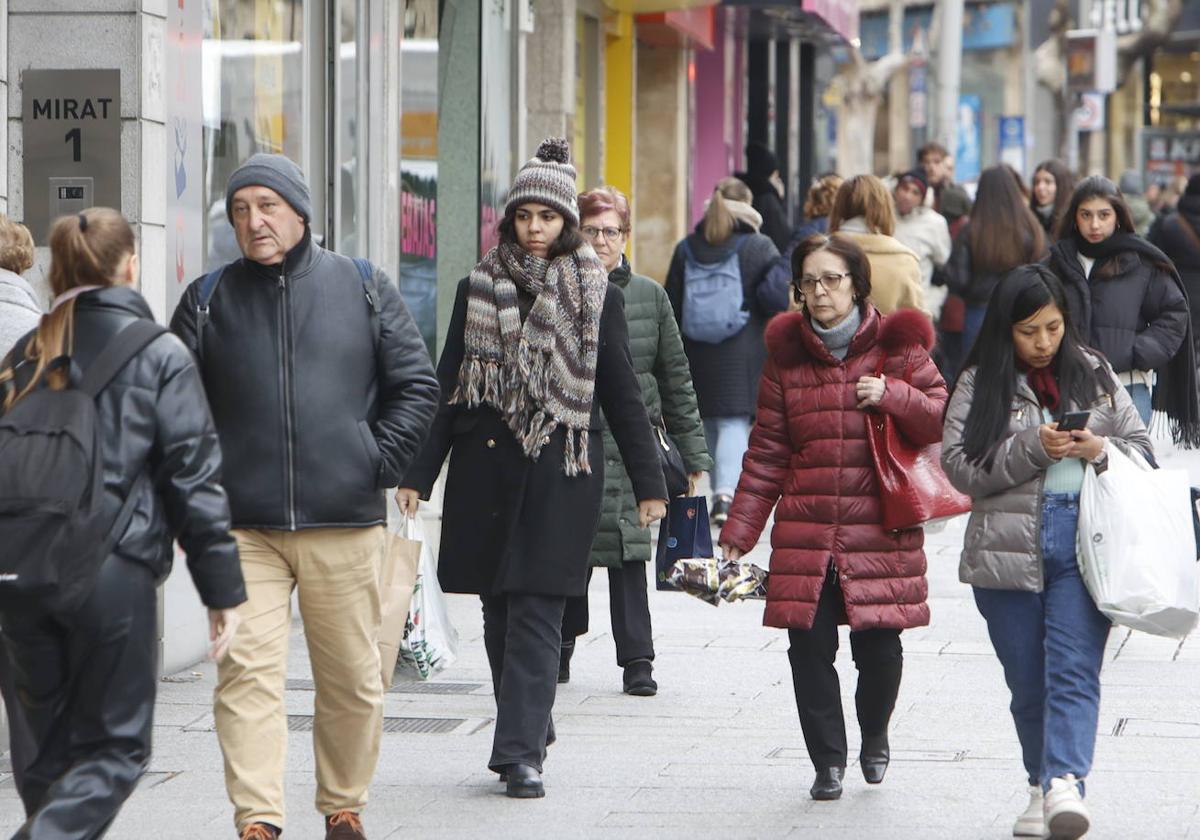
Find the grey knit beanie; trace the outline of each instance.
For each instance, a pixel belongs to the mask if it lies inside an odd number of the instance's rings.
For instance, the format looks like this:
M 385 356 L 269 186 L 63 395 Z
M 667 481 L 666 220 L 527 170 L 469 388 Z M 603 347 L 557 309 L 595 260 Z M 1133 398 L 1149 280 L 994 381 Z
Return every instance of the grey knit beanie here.
M 580 221 L 577 202 L 576 171 L 569 161 L 569 145 L 564 138 L 548 138 L 540 144 L 534 157 L 524 164 L 512 184 L 506 205 L 506 215 L 522 204 L 531 203 L 544 204 L 558 211 L 578 227 Z
M 252 156 L 234 171 L 228 182 L 226 193 L 226 213 L 232 225 L 232 198 L 237 191 L 248 186 L 262 186 L 275 190 L 308 224 L 312 217 L 312 201 L 309 187 L 299 166 L 287 157 L 277 154 L 259 153 Z

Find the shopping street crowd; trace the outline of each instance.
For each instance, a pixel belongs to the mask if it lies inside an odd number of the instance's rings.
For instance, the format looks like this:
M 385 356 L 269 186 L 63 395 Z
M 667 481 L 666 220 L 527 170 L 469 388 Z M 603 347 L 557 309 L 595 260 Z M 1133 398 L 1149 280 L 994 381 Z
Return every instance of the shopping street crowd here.
M 244 257 L 192 282 L 164 330 L 137 291 L 139 266 L 132 229 L 115 209 L 95 208 L 56 220 L 50 234 L 52 308 L 45 314 L 21 274 L 32 266 L 33 242 L 22 225 L 0 219 L 0 534 L 37 549 L 0 559 L 0 678 L 12 736 L 12 763 L 27 819 L 14 838 L 102 837 L 149 764 L 157 673 L 156 586 L 168 572 L 177 540 L 209 617 L 218 677 L 212 708 L 239 840 L 272 840 L 284 832 L 287 646 L 294 591 L 314 672 L 316 807 L 332 840 L 359 839 L 382 732 L 379 568 L 387 552 L 385 492 L 411 517 L 444 477 L 438 580 L 443 591 L 479 596 L 497 714 L 488 765 L 511 798 L 541 798 L 557 685 L 568 681 L 576 639 L 588 631 L 587 589 L 594 568 L 607 569 L 613 640 L 626 694 L 656 694 L 648 581 L 650 527 L 709 472 L 720 554 L 736 564 L 774 518 L 764 624 L 786 630 L 796 704 L 819 803 L 841 797 L 850 753 L 835 662 L 840 626 L 849 624 L 863 780 L 882 784 L 892 755 L 889 728 L 903 674 L 903 631 L 930 623 L 922 517 L 895 524 L 881 471 L 880 444 L 942 450 L 935 478 L 971 512 L 960 565 L 1003 668 L 1028 786 L 1029 806 L 1013 817 L 1014 837 L 1081 838 L 1091 826 L 1084 790 L 1095 746 L 1103 650 L 1112 626 L 1083 581 L 1076 552 L 1082 486 L 1120 459 L 1155 459 L 1147 427 L 1153 415 L 1181 445 L 1200 444 L 1194 320 L 1200 288 L 1200 174 L 1154 211 L 1136 176 L 1080 179 L 1055 160 L 1038 166 L 1031 188 L 1007 165 L 985 170 L 973 197 L 953 181 L 950 155 L 936 143 L 922 147 L 916 168 L 892 177 L 823 175 L 805 195 L 803 224 L 791 231 L 773 153 L 752 144 L 746 170 L 719 181 L 696 228 L 679 242 L 663 283 L 634 273 L 624 253 L 632 228 L 629 197 L 606 185 L 579 194 L 567 142 L 548 138 L 513 180 L 496 244 L 459 285 L 436 369 L 396 286 L 377 268 L 314 242 L 310 191 L 298 166 L 280 155 L 255 154 L 229 178 L 225 207 Z M 94 494 L 75 481 L 81 463 L 95 464 Z M 62 576 L 37 588 L 21 588 L 49 564 Z M 92 462 L 62 455 L 76 439 Z M 79 509 L 43 503 L 51 489 Z

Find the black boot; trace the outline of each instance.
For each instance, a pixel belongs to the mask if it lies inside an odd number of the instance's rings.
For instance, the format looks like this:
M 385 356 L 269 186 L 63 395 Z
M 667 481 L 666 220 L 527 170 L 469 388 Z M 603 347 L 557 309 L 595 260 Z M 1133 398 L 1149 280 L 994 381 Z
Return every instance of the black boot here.
M 813 799 L 819 801 L 837 800 L 841 797 L 843 788 L 842 783 L 845 767 L 829 767 L 818 770 L 813 784 L 810 790 L 810 794 Z
M 624 666 L 623 683 L 623 692 L 635 696 L 654 696 L 657 692 L 657 682 L 652 678 L 653 667 L 650 659 L 636 659 Z
M 575 648 L 575 643 L 573 640 L 568 642 L 563 642 L 560 648 L 560 659 L 557 680 L 557 684 L 564 684 L 569 683 L 570 677 L 570 661 Z
M 889 763 L 890 757 L 888 737 L 884 734 L 880 736 L 864 736 L 860 754 L 860 764 L 864 778 L 868 784 L 880 784 L 883 780 Z
M 506 776 L 506 796 L 513 798 L 544 798 L 545 792 L 540 772 L 532 766 L 518 763 L 509 765 Z

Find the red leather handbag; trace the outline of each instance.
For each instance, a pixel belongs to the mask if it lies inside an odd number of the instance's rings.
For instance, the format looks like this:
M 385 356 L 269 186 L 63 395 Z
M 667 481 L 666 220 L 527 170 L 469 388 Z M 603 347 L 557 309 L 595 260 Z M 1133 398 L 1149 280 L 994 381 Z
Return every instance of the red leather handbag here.
M 952 486 L 940 465 L 941 444 L 937 443 L 922 447 L 912 444 L 900 432 L 892 416 L 880 411 L 868 413 L 868 441 L 879 484 L 883 527 L 890 531 L 917 527 L 929 521 L 954 516 L 971 511 L 971 499 Z M 883 364 L 881 360 L 876 376 L 881 375 Z

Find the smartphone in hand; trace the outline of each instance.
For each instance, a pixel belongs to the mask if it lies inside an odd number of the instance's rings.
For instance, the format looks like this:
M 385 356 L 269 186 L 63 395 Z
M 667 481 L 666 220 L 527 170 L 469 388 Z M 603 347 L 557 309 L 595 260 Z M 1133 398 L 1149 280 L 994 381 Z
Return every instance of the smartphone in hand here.
M 1086 429 L 1088 423 L 1090 418 L 1090 411 L 1067 412 L 1058 423 L 1057 430 L 1061 432 L 1072 431 L 1080 431 Z

